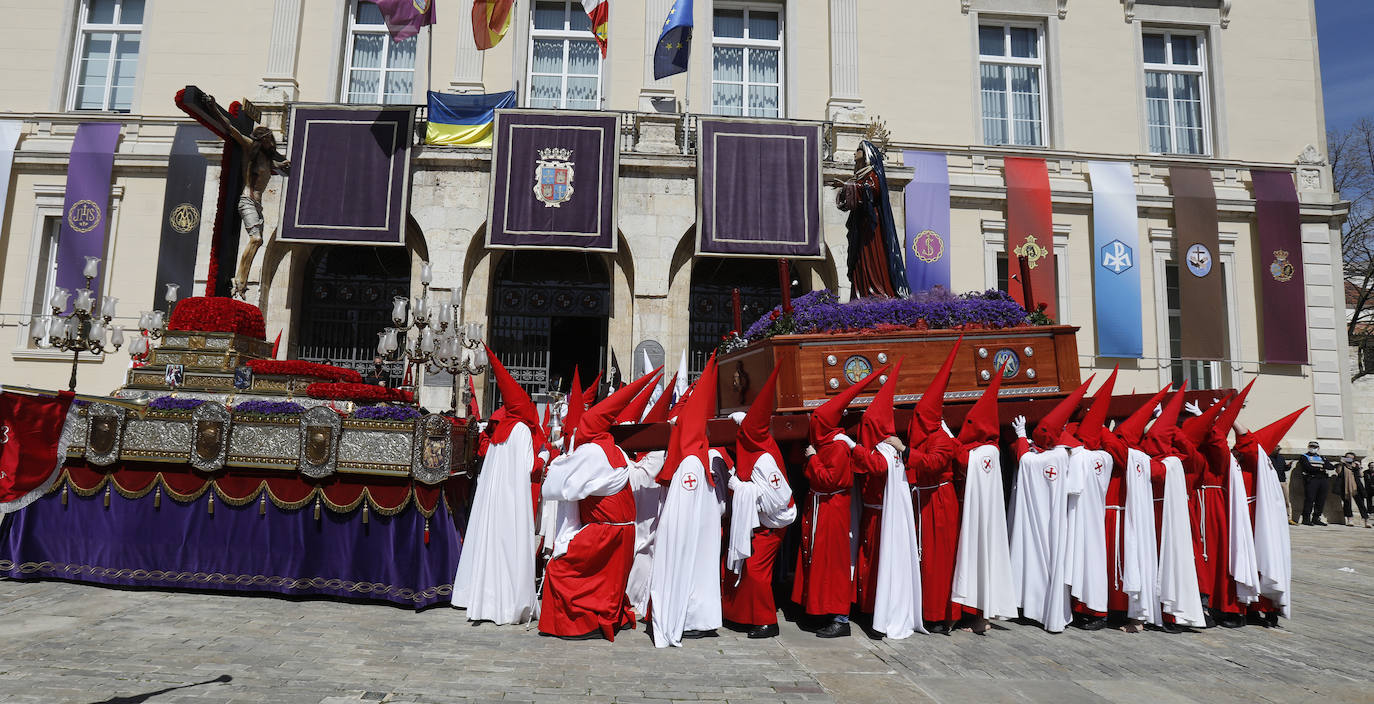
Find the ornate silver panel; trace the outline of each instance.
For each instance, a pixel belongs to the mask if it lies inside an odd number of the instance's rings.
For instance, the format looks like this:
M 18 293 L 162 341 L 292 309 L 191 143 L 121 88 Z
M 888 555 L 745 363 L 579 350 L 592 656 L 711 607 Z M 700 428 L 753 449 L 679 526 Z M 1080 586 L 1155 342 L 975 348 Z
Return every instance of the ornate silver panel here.
M 345 428 L 342 433 L 338 454 L 339 462 L 346 464 L 397 465 L 400 471 L 405 472 L 411 463 L 411 439 L 403 433 L 394 431 Z
M 411 452 L 411 472 L 415 479 L 427 484 L 435 484 L 447 479 L 451 471 L 453 456 L 452 425 L 444 416 L 432 414 L 416 420 Z
M 338 450 L 342 429 L 342 420 L 338 413 L 331 408 L 323 406 L 317 406 L 306 411 L 301 417 L 299 427 L 299 470 L 306 476 L 313 478 L 324 478 L 335 472 L 337 466 Z
M 114 464 L 119 458 L 127 410 L 121 407 L 103 403 L 92 403 L 88 408 L 89 427 L 86 458 L 92 465 L 107 466 Z
M 190 452 L 190 462 L 195 469 L 204 472 L 215 472 L 224 466 L 228 452 L 231 427 L 231 415 L 222 403 L 208 401 L 196 407 L 192 416 L 189 448 Z
M 229 439 L 229 453 L 234 459 L 236 465 L 249 466 L 260 466 L 264 465 L 290 467 L 298 464 L 297 457 L 300 441 L 299 423 L 286 424 L 253 423 L 240 421 L 235 424 Z
M 179 419 L 139 418 L 135 417 L 127 419 L 122 440 L 122 451 L 125 456 L 178 456 L 185 453 L 191 437 L 189 424 L 184 420 Z

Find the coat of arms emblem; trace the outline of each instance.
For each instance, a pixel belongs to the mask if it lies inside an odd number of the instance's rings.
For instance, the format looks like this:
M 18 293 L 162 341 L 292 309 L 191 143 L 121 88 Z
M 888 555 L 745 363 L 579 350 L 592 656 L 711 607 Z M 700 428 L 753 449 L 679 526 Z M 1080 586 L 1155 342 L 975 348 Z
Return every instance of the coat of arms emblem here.
M 1295 266 L 1288 260 L 1289 252 L 1285 250 L 1277 250 L 1273 252 L 1275 259 L 1269 266 L 1269 270 L 1272 277 L 1279 282 L 1288 282 L 1293 278 L 1295 271 Z
M 559 207 L 573 197 L 574 165 L 572 161 L 573 150 L 564 148 L 545 148 L 538 151 L 539 159 L 536 166 L 534 192 L 536 198 L 547 207 Z

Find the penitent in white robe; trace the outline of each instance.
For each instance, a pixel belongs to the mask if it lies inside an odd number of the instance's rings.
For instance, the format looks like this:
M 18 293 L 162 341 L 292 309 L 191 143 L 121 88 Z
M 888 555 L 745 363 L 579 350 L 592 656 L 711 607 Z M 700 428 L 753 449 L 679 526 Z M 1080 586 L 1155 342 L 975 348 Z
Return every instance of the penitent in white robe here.
M 784 472 L 780 469 L 771 454 L 764 453 L 756 459 L 749 482 L 742 482 L 732 475 L 729 480 L 731 494 L 731 512 L 725 564 L 727 570 L 739 575 L 745 562 L 752 554 L 754 530 L 760 527 L 783 528 L 793 523 L 797 515 L 792 493 Z
M 879 443 L 877 449 L 887 462 L 887 475 L 879 533 L 879 546 L 874 608 L 872 623 L 874 629 L 893 639 L 903 639 L 915 632 L 927 633 L 923 621 L 923 604 L 920 550 L 915 528 L 915 516 L 904 464 L 898 452 L 888 443 Z
M 1254 538 L 1257 570 L 1260 578 L 1260 594 L 1269 599 L 1280 608 L 1281 614 L 1286 618 L 1290 618 L 1291 590 L 1291 550 L 1287 509 L 1277 474 L 1266 452 L 1267 448 L 1260 448 L 1256 481 L 1256 501 Z
M 1127 617 L 1135 620 L 1162 625 L 1162 613 L 1158 596 L 1158 554 L 1154 515 L 1150 456 L 1138 450 L 1129 449 L 1125 474 L 1126 492 L 1122 532 L 1118 557 L 1121 561 L 1122 590 L 1128 597 Z
M 1160 535 L 1159 544 L 1158 595 L 1163 613 L 1173 616 L 1177 624 L 1182 626 L 1205 627 L 1205 622 L 1197 576 L 1184 469 L 1178 457 L 1169 456 L 1161 460 L 1166 467 Z
M 1260 581 L 1257 569 L 1256 547 L 1249 509 L 1249 498 L 1246 493 L 1240 465 L 1233 455 L 1227 455 L 1230 462 L 1228 475 L 1229 553 L 1229 570 L 1236 584 L 1237 600 L 1243 604 L 1256 603 L 1260 594 Z
M 1081 494 L 1070 505 L 1070 519 L 1076 542 L 1073 547 L 1073 558 L 1070 575 L 1071 595 L 1092 611 L 1103 613 L 1107 612 L 1108 586 L 1108 573 L 1105 526 L 1105 498 L 1113 467 L 1113 461 L 1109 453 L 1099 450 L 1090 450 L 1081 447 L 1070 450 L 1071 474 L 1081 478 Z
M 647 613 L 652 566 L 654 538 L 666 490 L 656 479 L 665 458 L 665 451 L 653 451 L 629 467 L 629 481 L 636 507 L 635 540 L 635 552 L 626 590 L 630 602 L 636 613 L 642 615 Z
M 951 593 L 951 601 L 979 610 L 985 618 L 1011 619 L 1016 617 L 1018 588 L 1010 557 L 1000 455 L 997 445 L 984 445 L 971 449 L 965 483 L 959 537 Z
M 466 608 L 469 621 L 487 620 L 499 624 L 526 623 L 536 616 L 539 602 L 536 594 L 534 558 L 535 542 L 530 480 L 534 457 L 531 433 L 525 424 L 515 424 L 505 442 L 490 445 L 477 485 L 453 587 L 452 603 L 454 607 Z
M 707 470 L 695 454 L 684 458 L 675 472 L 667 489 L 654 540 L 650 586 L 650 608 L 654 643 L 657 648 L 680 647 L 682 634 L 686 630 L 711 630 L 721 627 L 720 551 L 722 506 L 717 493 L 706 475 Z
M 1068 450 L 1061 446 L 1045 452 L 1029 452 L 1021 457 L 1012 505 L 1011 561 L 1013 577 L 1019 588 L 1019 602 L 1025 617 L 1039 621 L 1048 632 L 1062 632 L 1072 618 L 1069 579 L 1075 542 L 1069 514 L 1071 505 L 1081 491 L 1082 477 L 1075 477 L 1070 465 Z

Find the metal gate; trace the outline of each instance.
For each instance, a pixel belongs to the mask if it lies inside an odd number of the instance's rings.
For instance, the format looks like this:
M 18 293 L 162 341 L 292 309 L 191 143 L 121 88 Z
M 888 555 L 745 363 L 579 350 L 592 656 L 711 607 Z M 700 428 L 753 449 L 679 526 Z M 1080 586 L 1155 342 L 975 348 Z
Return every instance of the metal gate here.
M 391 325 L 390 314 L 392 297 L 410 295 L 410 255 L 403 247 L 340 246 L 316 246 L 307 263 L 298 319 L 297 355 L 299 359 L 350 368 L 366 373 L 371 370 L 380 330 Z M 404 370 L 403 361 L 387 363 L 393 386 L 399 384 Z

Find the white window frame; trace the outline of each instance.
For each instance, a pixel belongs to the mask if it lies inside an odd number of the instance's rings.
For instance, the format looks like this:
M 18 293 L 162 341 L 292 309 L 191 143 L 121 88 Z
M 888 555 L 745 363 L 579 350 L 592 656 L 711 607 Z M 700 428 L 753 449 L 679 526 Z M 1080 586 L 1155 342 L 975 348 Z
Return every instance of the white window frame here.
M 984 146 L 1012 146 L 1045 148 L 1049 146 L 1048 75 L 1046 28 L 1043 23 L 1034 21 L 995 19 L 979 17 L 975 34 L 975 51 L 978 62 L 978 72 L 975 77 L 976 89 L 979 100 L 977 106 L 980 138 Z M 1018 144 L 1013 141 L 999 144 L 990 144 L 984 126 L 984 121 L 988 119 L 982 112 L 982 81 L 981 68 L 983 64 L 994 64 L 1006 66 L 1026 66 L 1038 68 L 1040 130 L 1040 144 Z M 1037 58 L 1012 57 L 1011 52 L 1011 28 L 1035 29 L 1037 35 L 1036 44 Z M 981 53 L 981 30 L 983 26 L 1000 27 L 1003 32 L 1004 56 L 989 56 Z M 1014 139 L 1015 132 L 1011 101 L 1011 75 L 1008 71 L 1005 75 L 1003 90 L 1008 102 L 1006 116 L 1008 139 Z
M 524 106 L 531 106 L 534 76 L 557 76 L 561 79 L 560 96 L 560 105 L 552 109 L 568 109 L 568 77 L 589 78 L 590 74 L 570 74 L 570 40 L 595 41 L 595 36 L 584 30 L 571 30 L 571 19 L 574 13 L 579 13 L 585 16 L 581 3 L 576 0 L 544 0 L 555 2 L 561 2 L 565 5 L 564 30 L 539 29 L 535 27 L 535 12 L 537 0 L 531 0 L 528 19 L 529 35 L 527 50 L 528 61 L 525 75 Z M 534 48 L 537 40 L 552 40 L 561 41 L 563 47 L 562 74 L 545 73 L 536 73 L 534 69 L 535 53 Z M 596 101 L 598 110 L 605 105 L 604 71 L 607 62 L 600 55 L 598 47 L 597 64 L 597 90 Z M 549 109 L 546 105 L 541 109 Z
M 132 113 L 137 99 L 138 87 L 137 72 L 141 69 L 144 52 L 142 36 L 150 3 L 145 2 L 143 23 L 135 24 L 90 24 L 88 19 L 91 0 L 80 0 L 79 4 L 75 38 L 71 56 L 71 67 L 65 104 L 67 111 Z M 112 34 L 117 38 L 111 48 L 110 68 L 107 72 L 102 107 L 98 108 L 81 108 L 76 105 L 78 85 L 82 71 L 83 53 L 88 44 L 89 35 L 97 33 Z M 111 108 L 113 88 L 115 58 L 118 54 L 119 43 L 124 36 L 136 33 L 139 37 L 139 51 L 136 58 L 136 78 L 128 111 Z M 124 0 L 116 0 L 116 17 L 122 21 Z
M 1179 154 L 1191 156 L 1211 156 L 1214 150 L 1211 122 L 1212 101 L 1211 84 L 1208 70 L 1210 58 L 1207 32 L 1200 30 L 1174 28 L 1142 27 L 1141 32 L 1141 52 L 1139 58 L 1142 66 L 1141 85 L 1144 110 L 1142 117 L 1145 121 L 1146 148 L 1156 154 Z M 1196 154 L 1178 151 L 1178 127 L 1175 111 L 1174 85 L 1172 80 L 1166 80 L 1169 108 L 1169 151 L 1155 152 L 1150 142 L 1149 101 L 1147 76 L 1151 73 L 1199 75 L 1199 93 L 1201 100 L 1202 151 Z M 1175 35 L 1194 37 L 1198 43 L 1198 63 L 1194 65 L 1179 65 L 1173 63 L 1173 48 L 1172 39 Z M 1166 55 L 1164 64 L 1145 62 L 1144 44 L 1146 35 L 1163 35 Z
M 709 65 L 712 71 L 708 75 L 708 96 L 711 102 L 710 109 L 712 115 L 724 115 L 716 103 L 714 86 L 718 83 L 741 86 L 742 92 L 741 117 L 748 118 L 785 119 L 787 115 L 787 103 L 786 86 L 787 81 L 786 30 L 785 8 L 782 3 L 759 2 L 716 2 L 711 7 L 712 38 Z M 777 50 L 778 54 L 778 83 L 749 82 L 749 53 L 751 49 Z M 714 55 L 716 47 L 739 48 L 744 50 L 741 81 L 717 81 L 714 76 Z M 752 86 L 775 86 L 778 90 L 778 114 L 774 116 L 749 115 L 749 91 Z M 744 11 L 743 27 L 745 38 L 719 37 L 714 34 L 714 13 L 720 9 Z M 752 10 L 775 14 L 778 19 L 778 37 L 775 41 L 749 38 L 749 14 Z
M 412 80 L 409 99 L 394 104 L 407 104 L 413 101 L 417 83 L 420 47 L 418 34 L 414 39 L 416 46 L 415 65 L 408 69 L 397 69 L 388 67 L 394 42 L 385 25 L 358 24 L 359 4 L 364 0 L 351 0 L 347 7 L 344 54 L 340 88 L 340 102 L 351 104 L 385 104 L 387 75 L 395 73 L 411 73 Z M 381 34 L 385 39 L 378 69 L 360 69 L 371 71 L 375 70 L 381 73 L 377 91 L 371 102 L 355 102 L 351 99 L 352 93 L 350 89 L 355 40 L 359 34 Z

